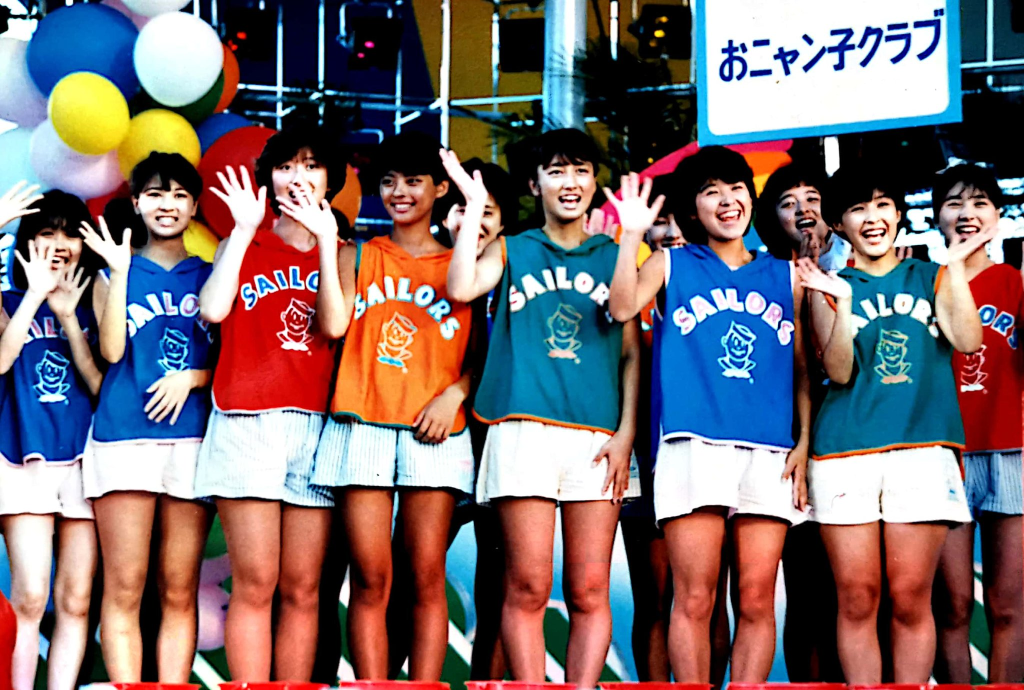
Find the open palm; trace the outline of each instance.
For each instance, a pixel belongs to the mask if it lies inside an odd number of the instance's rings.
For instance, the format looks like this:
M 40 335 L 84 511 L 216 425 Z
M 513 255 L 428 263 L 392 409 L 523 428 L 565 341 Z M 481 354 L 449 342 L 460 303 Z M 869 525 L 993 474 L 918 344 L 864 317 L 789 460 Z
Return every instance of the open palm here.
M 852 287 L 847 281 L 834 272 L 827 273 L 821 270 L 814 261 L 806 257 L 801 257 L 796 264 L 796 271 L 803 287 L 829 295 L 837 299 L 848 299 L 852 297 Z
M 53 253 L 53 246 L 49 245 L 40 250 L 35 240 L 28 240 L 28 256 L 27 260 L 20 252 L 15 251 L 15 257 L 22 267 L 24 272 L 29 291 L 42 296 L 48 295 L 58 286 L 59 274 L 52 269 Z
M 23 180 L 14 185 L 2 195 L 0 195 L 0 227 L 4 226 L 15 219 L 39 212 L 38 208 L 30 208 L 31 205 L 43 198 L 42 194 L 38 194 L 39 185 L 28 185 L 27 181 Z
M 634 172 L 622 177 L 620 191 L 622 198 L 617 198 L 609 188 L 604 188 L 604 193 L 616 211 L 624 234 L 643 234 L 653 226 L 658 217 L 665 200 L 664 195 L 659 195 L 653 202 L 648 203 L 654 181 L 650 178 L 645 178 L 641 184 L 639 175 Z
M 232 166 L 228 166 L 224 172 L 216 172 L 221 188 L 211 187 L 208 189 L 227 206 L 235 223 L 235 229 L 248 235 L 254 235 L 265 217 L 267 189 L 261 186 L 258 190 L 254 191 L 252 182 L 246 168 L 241 166 L 237 174 Z
M 104 218 L 101 216 L 98 220 L 99 232 L 86 222 L 81 223 L 81 230 L 85 244 L 104 260 L 112 272 L 126 272 L 130 266 L 132 254 L 130 241 L 131 237 L 131 230 L 126 228 L 123 233 L 121 244 L 117 243 L 113 238 Z

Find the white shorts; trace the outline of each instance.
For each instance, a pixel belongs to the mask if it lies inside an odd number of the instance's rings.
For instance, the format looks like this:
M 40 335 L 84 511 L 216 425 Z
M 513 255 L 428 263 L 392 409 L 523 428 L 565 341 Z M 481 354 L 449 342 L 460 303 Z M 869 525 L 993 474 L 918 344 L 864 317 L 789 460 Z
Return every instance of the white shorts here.
M 659 446 L 654 475 L 654 503 L 656 520 L 660 526 L 670 519 L 687 515 L 702 507 L 723 506 L 731 509 L 730 514 L 767 516 L 784 520 L 794 525 L 804 522 L 809 516 L 793 506 L 792 479 L 781 480 L 789 452 L 759 448 L 747 448 L 724 444 L 714 444 L 693 437 L 662 442 Z
M 940 446 L 926 446 L 810 461 L 808 473 L 809 498 L 814 508 L 814 519 L 822 524 L 843 525 L 865 524 L 881 520 L 888 523 L 940 522 L 969 523 L 971 519 L 957 457 L 951 449 Z
M 39 515 L 57 515 L 69 519 L 95 519 L 91 503 L 84 495 L 81 460 L 66 464 L 47 463 L 43 460 L 31 460 L 20 466 L 0 461 L 0 515 L 34 514 Z
M 1022 456 L 1021 451 L 964 453 L 965 476 L 965 486 L 968 503 L 972 513 L 976 516 L 981 512 L 989 512 L 1007 515 L 1024 515 L 1024 478 L 1022 478 Z
M 125 442 L 100 442 L 93 440 L 91 430 L 85 448 L 82 464 L 85 494 L 88 498 L 93 499 L 118 491 L 142 491 L 157 494 L 164 494 L 184 500 L 195 500 L 195 473 L 201 442 L 197 439 L 170 440 L 162 442 L 153 441 Z
M 317 486 L 332 487 L 357 486 L 391 488 L 395 487 L 452 489 L 466 493 L 472 492 L 474 473 L 474 460 L 468 428 L 460 434 L 451 436 L 441 444 L 423 443 L 415 439 L 413 431 L 379 426 L 352 421 L 337 421 L 332 418 L 326 422 L 317 450 L 311 482 Z
M 488 430 L 477 485 L 477 502 L 484 503 L 500 498 L 523 497 L 537 497 L 566 502 L 608 500 L 612 499 L 612 489 L 603 491 L 608 465 L 606 460 L 595 466 L 594 460 L 601 448 L 611 437 L 609 433 L 564 427 L 532 421 L 514 420 L 491 425 Z M 624 498 L 634 498 L 640 495 L 639 471 L 635 457 L 630 457 L 629 482 Z
M 327 488 L 310 486 L 310 478 L 324 417 L 318 414 L 289 410 L 270 411 L 253 414 L 229 414 L 214 410 L 210 417 L 206 434 L 201 446 L 196 470 L 195 493 L 198 497 L 249 498 L 280 501 L 302 507 L 325 508 L 333 506 L 333 495 Z

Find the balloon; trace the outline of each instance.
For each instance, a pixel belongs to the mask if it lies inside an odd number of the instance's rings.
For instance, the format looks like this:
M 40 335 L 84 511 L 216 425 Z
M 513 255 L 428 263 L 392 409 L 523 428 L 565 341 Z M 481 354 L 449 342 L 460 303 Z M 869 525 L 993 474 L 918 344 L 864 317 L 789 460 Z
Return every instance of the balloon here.
M 237 170 L 240 166 L 245 166 L 252 181 L 254 182 L 255 161 L 262 151 L 268 139 L 276 132 L 272 129 L 254 126 L 236 129 L 220 137 L 207 151 L 198 167 L 204 183 L 204 188 L 199 201 L 200 211 L 210 229 L 220 238 L 226 238 L 234 227 L 234 221 L 228 208 L 220 199 L 210 192 L 208 188 L 221 186 L 216 174 L 231 165 Z M 268 209 L 261 229 L 271 228 L 275 217 L 269 209 L 269 193 L 268 196 Z
M 230 104 L 236 95 L 240 79 L 240 70 L 238 62 L 233 51 L 224 45 L 224 54 L 223 73 L 225 80 L 221 97 L 216 106 L 214 112 L 223 112 Z
M 151 153 L 156 151 L 180 154 L 194 165 L 198 165 L 201 155 L 199 141 L 192 126 L 180 115 L 166 110 L 156 109 L 146 111 L 132 118 L 128 134 L 117 150 L 120 166 L 125 179 L 129 178 L 134 167 Z
M 48 191 L 52 187 L 40 179 L 31 165 L 30 146 L 33 130 L 29 128 L 17 128 L 0 134 L 0 194 L 5 192 L 21 180 L 40 185 L 40 192 Z M 19 222 L 15 221 L 0 229 L 4 232 L 16 232 Z
M 129 18 L 136 27 L 140 30 L 150 21 L 151 17 L 141 15 L 131 11 L 121 0 L 103 0 L 103 4 L 115 9 Z
M 203 121 L 212 114 L 223 89 L 223 73 L 207 94 L 194 103 L 179 107 L 170 107 L 164 106 L 159 103 L 143 90 L 130 104 L 130 109 L 137 114 L 154 108 L 165 109 L 183 116 L 193 125 Z
M 168 107 L 180 107 L 194 103 L 206 95 L 215 84 L 222 71 L 224 58 L 223 47 L 215 30 L 208 24 L 191 14 L 180 12 L 170 12 L 155 17 L 140 32 L 134 50 L 134 66 L 140 82 L 148 94 L 158 102 Z
M 220 240 L 212 231 L 199 221 L 191 220 L 183 236 L 184 245 L 187 253 L 201 258 L 205 261 L 212 263 Z
M 209 117 L 196 127 L 196 132 L 200 142 L 203 154 L 224 134 L 242 127 L 251 126 L 251 122 L 242 116 L 231 113 L 218 113 Z
M 30 160 L 39 178 L 53 186 L 85 199 L 107 194 L 118 188 L 123 181 L 118 164 L 116 151 L 96 156 L 87 156 L 72 150 L 62 141 L 51 122 L 48 120 L 38 126 L 32 136 L 30 144 Z
M 143 16 L 152 17 L 165 13 L 172 12 L 177 12 L 186 6 L 190 0 L 122 0 L 125 6 L 132 12 Z
M 105 213 L 106 206 L 111 201 L 115 199 L 126 198 L 131 198 L 130 189 L 127 183 L 122 181 L 121 185 L 116 189 L 108 194 L 87 200 L 86 204 L 92 216 L 96 220 Z
M 28 42 L 4 36 L 0 40 L 0 119 L 10 121 L 26 127 L 33 127 L 47 118 L 46 97 L 41 94 L 29 75 L 26 60 Z
M 49 113 L 53 128 L 68 147 L 82 154 L 91 155 L 103 154 L 117 147 L 128 133 L 130 118 L 127 102 L 115 85 L 103 77 L 90 72 L 76 72 L 65 77 L 54 87 L 49 100 Z
M 353 228 L 361 206 L 361 186 L 356 171 L 351 165 L 347 165 L 344 186 L 341 191 L 337 193 L 331 201 L 331 206 L 342 213 Z
M 132 64 L 132 52 L 139 33 L 131 20 L 113 8 L 98 4 L 76 4 L 69 6 L 59 7 L 45 16 L 39 23 L 27 49 L 27 62 L 30 75 L 41 92 L 46 96 L 62 78 L 74 72 L 87 71 L 96 73 L 113 82 L 127 99 L 132 97 L 138 88 L 139 82 Z

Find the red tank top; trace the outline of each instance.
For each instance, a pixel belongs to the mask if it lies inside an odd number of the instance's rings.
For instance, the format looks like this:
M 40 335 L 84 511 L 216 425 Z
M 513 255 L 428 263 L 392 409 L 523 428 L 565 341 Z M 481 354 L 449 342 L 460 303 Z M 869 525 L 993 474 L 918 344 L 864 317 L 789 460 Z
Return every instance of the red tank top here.
M 1022 448 L 1022 389 L 1024 385 L 1024 357 L 1018 328 L 1024 315 L 1024 284 L 1018 271 L 1011 266 L 1002 264 L 988 267 L 969 282 L 983 326 L 983 348 L 969 356 L 955 351 L 953 361 L 958 394 L 965 431 L 966 450 L 970 452 L 1016 450 Z
M 314 308 L 319 275 L 319 251 L 315 248 L 304 253 L 288 245 L 272 232 L 260 230 L 246 252 L 239 274 L 239 290 L 231 312 L 221 325 L 221 351 L 213 382 L 213 396 L 216 409 L 225 412 L 250 413 L 284 409 L 326 413 L 333 362 L 333 343 L 320 333 L 316 323 Z

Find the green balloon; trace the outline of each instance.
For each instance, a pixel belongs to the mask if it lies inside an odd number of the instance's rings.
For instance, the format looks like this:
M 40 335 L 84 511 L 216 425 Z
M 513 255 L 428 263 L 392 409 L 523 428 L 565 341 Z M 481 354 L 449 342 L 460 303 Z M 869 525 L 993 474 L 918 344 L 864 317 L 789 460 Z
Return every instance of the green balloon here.
M 216 82 L 206 94 L 198 100 L 185 106 L 170 108 L 159 103 L 142 89 L 129 103 L 130 112 L 133 117 L 141 112 L 152 109 L 166 109 L 181 115 L 194 126 L 206 119 L 213 113 L 223 93 L 225 78 L 223 70 Z

